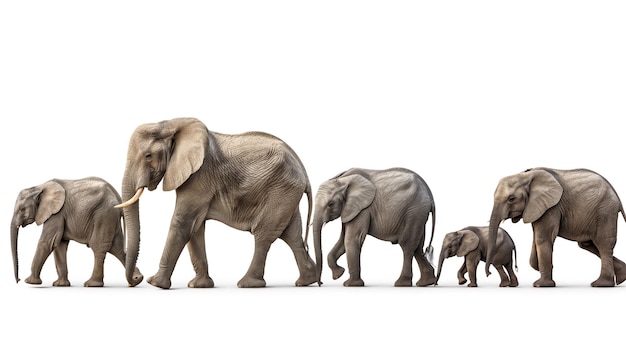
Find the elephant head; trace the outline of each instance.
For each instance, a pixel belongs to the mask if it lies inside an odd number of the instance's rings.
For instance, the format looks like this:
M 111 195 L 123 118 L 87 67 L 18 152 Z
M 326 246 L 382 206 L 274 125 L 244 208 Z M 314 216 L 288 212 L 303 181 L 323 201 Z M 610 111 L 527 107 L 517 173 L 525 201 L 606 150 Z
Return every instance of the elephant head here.
M 470 230 L 463 230 L 457 231 L 446 234 L 443 241 L 438 263 L 438 271 L 436 277 L 436 285 L 440 277 L 441 272 L 444 259 L 454 256 L 463 257 L 478 248 L 479 242 L 480 240 L 477 234 Z
M 374 184 L 361 175 L 354 175 L 342 176 L 340 175 L 321 184 L 316 195 L 315 202 L 315 210 L 312 223 L 314 236 L 314 245 L 316 258 L 318 282 L 320 280 L 322 267 L 321 234 L 321 229 L 324 224 L 341 217 L 342 223 L 347 223 L 354 219 L 361 211 L 369 206 L 373 202 L 376 192 L 376 188 Z
M 48 181 L 46 183 L 20 191 L 15 204 L 14 211 L 11 223 L 11 243 L 14 267 L 14 271 L 16 282 L 19 282 L 18 252 L 17 253 L 18 234 L 19 226 L 24 227 L 34 222 L 38 225 L 42 225 L 47 220 L 54 214 L 59 212 L 63 206 L 65 201 L 65 189 L 55 181 Z
M 488 250 L 485 268 L 487 276 L 491 275 L 489 269 L 494 257 L 498 227 L 502 221 L 510 218 L 515 224 L 522 218 L 524 223 L 533 223 L 543 216 L 546 211 L 556 205 L 560 200 L 563 193 L 563 188 L 553 175 L 545 169 L 530 169 L 524 172 L 502 178 L 499 182 L 494 194 L 494 202 L 490 220 L 488 239 Z
M 139 207 L 138 201 L 144 189 L 154 190 L 162 180 L 164 192 L 176 189 L 201 167 L 210 148 L 209 132 L 202 122 L 194 118 L 176 118 L 158 123 L 143 124 L 137 127 L 131 136 L 129 143 L 126 164 L 122 186 L 122 198 L 125 202 L 117 206 L 123 208 L 127 232 L 127 246 L 126 274 L 128 279 L 132 278 L 138 255 L 140 236 Z

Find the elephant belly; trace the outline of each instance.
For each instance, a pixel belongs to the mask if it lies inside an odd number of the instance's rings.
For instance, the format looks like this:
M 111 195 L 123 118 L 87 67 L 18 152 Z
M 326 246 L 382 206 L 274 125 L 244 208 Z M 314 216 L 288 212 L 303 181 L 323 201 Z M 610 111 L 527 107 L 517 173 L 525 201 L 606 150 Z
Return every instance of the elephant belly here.
M 588 229 L 580 228 L 572 228 L 565 226 L 564 228 L 563 226 L 557 235 L 567 240 L 574 241 L 588 241 L 593 240 L 595 236 L 593 231 Z

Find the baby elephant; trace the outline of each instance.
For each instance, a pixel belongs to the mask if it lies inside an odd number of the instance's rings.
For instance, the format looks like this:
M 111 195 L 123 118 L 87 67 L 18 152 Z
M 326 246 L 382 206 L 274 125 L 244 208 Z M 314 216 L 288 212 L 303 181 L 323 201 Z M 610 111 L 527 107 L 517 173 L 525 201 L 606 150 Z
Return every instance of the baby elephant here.
M 94 251 L 94 266 L 91 278 L 83 284 L 87 287 L 103 287 L 103 269 L 106 252 L 111 253 L 125 266 L 125 240 L 121 224 L 122 210 L 113 207 L 121 202 L 120 194 L 107 182 L 95 177 L 74 180 L 64 180 L 54 179 L 37 186 L 22 190 L 18 195 L 11 224 L 11 242 L 16 283 L 19 281 L 19 274 L 17 247 L 19 226 L 24 227 L 34 222 L 43 227 L 31 268 L 31 274 L 25 281 L 30 284 L 42 284 L 40 274 L 44 263 L 53 251 L 58 278 L 52 286 L 69 286 L 67 263 L 67 249 L 70 240 L 85 244 Z M 143 276 L 138 269 L 135 269 L 132 279 L 128 281 L 129 286 L 135 286 L 143 280 Z
M 479 261 L 485 262 L 487 253 L 488 226 L 482 227 L 476 227 L 470 226 L 458 231 L 449 233 L 444 237 L 438 263 L 437 282 L 439 279 L 444 259 L 455 255 L 459 257 L 464 257 L 464 261 L 457 274 L 460 285 L 466 284 L 465 273 L 469 271 L 470 282 L 468 287 L 477 287 L 476 275 L 476 271 Z M 513 259 L 515 259 L 515 270 L 517 270 L 515 245 L 509 234 L 503 228 L 498 228 L 495 253 L 493 263 L 500 275 L 501 280 L 500 287 L 514 287 L 518 286 L 518 281 L 513 269 Z

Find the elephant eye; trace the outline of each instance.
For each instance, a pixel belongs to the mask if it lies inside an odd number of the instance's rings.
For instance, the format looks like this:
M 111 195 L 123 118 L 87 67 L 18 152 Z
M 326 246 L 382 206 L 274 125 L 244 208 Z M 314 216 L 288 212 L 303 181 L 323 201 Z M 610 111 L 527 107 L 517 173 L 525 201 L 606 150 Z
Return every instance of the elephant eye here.
M 515 196 L 511 195 L 513 196 L 509 196 L 508 201 L 508 203 L 512 203 L 515 202 L 516 199 Z
M 332 201 L 328 203 L 328 207 L 330 208 L 334 207 L 334 201 L 333 203 Z
M 147 153 L 145 156 L 146 161 L 150 162 L 152 159 L 152 155 L 151 153 Z

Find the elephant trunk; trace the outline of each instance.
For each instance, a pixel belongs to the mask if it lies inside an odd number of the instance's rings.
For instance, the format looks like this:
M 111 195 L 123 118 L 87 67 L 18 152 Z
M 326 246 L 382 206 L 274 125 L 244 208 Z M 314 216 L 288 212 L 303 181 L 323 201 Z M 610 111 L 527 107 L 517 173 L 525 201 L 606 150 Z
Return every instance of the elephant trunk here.
M 323 219 L 316 215 L 313 220 L 313 234 L 315 255 L 316 269 L 316 273 L 318 284 L 320 285 L 322 284 L 321 280 L 322 266 L 323 258 L 322 260 L 321 233 L 321 229 L 323 225 Z
M 11 231 L 11 245 L 13 261 L 14 268 L 14 272 L 16 283 L 20 281 L 19 277 L 18 254 L 17 248 L 18 240 L 18 236 L 19 226 L 16 224 L 12 223 L 11 226 L 10 233 Z
M 485 272 L 488 277 L 491 274 L 489 269 L 491 264 L 492 264 L 495 253 L 496 242 L 498 229 L 502 219 L 500 205 L 499 207 L 496 203 L 493 208 L 492 213 L 490 218 L 488 235 L 487 242 L 487 255 L 485 263 Z
M 436 280 L 435 285 L 437 285 L 440 277 L 443 264 L 444 261 L 447 256 L 447 249 L 446 247 L 442 247 L 439 257 L 438 262 L 437 269 Z
M 126 240 L 127 245 L 126 252 L 125 268 L 127 281 L 132 286 L 136 285 L 133 277 L 135 270 L 139 251 L 140 233 L 139 207 L 138 194 L 141 195 L 139 191 L 136 192 L 134 188 L 133 182 L 125 177 L 122 186 L 122 200 L 127 201 L 136 197 L 135 201 L 131 204 L 123 206 Z M 138 189 L 143 191 L 143 188 Z

